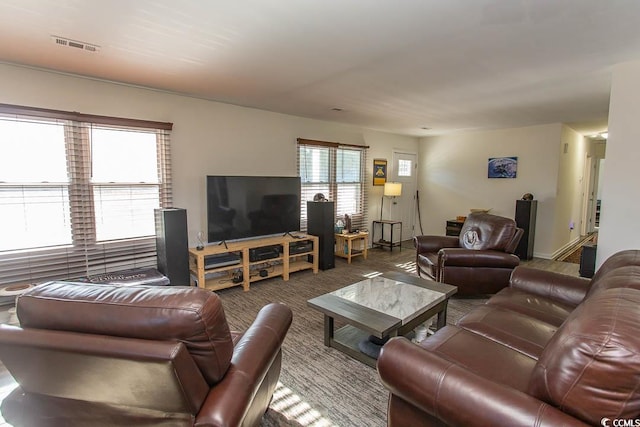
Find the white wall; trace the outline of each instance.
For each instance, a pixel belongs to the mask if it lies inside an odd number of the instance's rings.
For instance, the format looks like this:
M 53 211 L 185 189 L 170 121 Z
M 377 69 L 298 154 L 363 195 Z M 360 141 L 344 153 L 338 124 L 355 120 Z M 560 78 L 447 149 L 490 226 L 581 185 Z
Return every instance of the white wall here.
M 561 132 L 559 151 L 559 163 L 555 213 L 553 227 L 551 231 L 552 244 L 557 252 L 578 241 L 580 236 L 584 198 L 585 180 L 585 166 L 587 154 L 591 155 L 589 142 L 581 135 L 563 124 Z
M 197 232 L 206 228 L 205 175 L 210 174 L 260 175 L 296 176 L 296 137 L 371 146 L 368 169 L 372 169 L 372 157 L 391 158 L 392 149 L 399 147 L 417 150 L 417 139 L 339 124 L 262 111 L 141 88 L 5 64 L 0 64 L 0 103 L 21 105 L 119 117 L 168 122 L 174 123 L 171 139 L 174 206 L 187 209 L 190 243 L 195 246 Z M 369 189 L 374 193 L 370 200 L 376 200 L 375 191 L 371 184 Z
M 562 219 L 556 219 L 558 201 L 561 140 L 563 127 L 560 123 L 547 125 L 421 138 L 419 157 L 419 182 L 420 208 L 425 234 L 444 234 L 445 220 L 468 214 L 470 208 L 492 208 L 491 213 L 512 218 L 515 214 L 515 201 L 527 193 L 532 193 L 538 201 L 537 221 L 534 250 L 535 257 L 552 258 L 566 242 L 561 242 L 555 234 L 562 224 L 568 224 L 568 218 L 561 208 Z M 488 179 L 487 174 L 487 162 L 489 157 L 518 156 L 518 170 L 516 179 Z M 563 183 L 560 190 L 565 191 Z
M 373 159 L 386 159 L 388 162 L 388 177 L 392 177 L 392 155 L 394 150 L 418 154 L 418 138 L 408 138 L 403 136 L 367 131 L 365 134 L 365 138 L 371 147 L 368 154 L 367 181 L 369 184 L 369 219 L 368 224 L 371 224 L 373 220 L 380 220 L 380 208 L 384 186 L 373 186 Z M 412 236 L 408 229 L 406 224 L 403 224 L 403 238 L 406 240 Z M 389 213 L 389 200 L 385 204 L 385 212 Z M 402 197 L 412 197 L 406 194 Z
M 637 123 L 640 112 L 640 62 L 630 62 L 613 67 L 609 113 L 609 131 L 606 150 L 607 166 L 602 177 L 602 201 L 597 253 L 597 267 L 613 253 L 626 249 L 640 249 L 640 234 L 634 226 L 640 216 L 640 199 L 637 193 L 637 185 L 640 173 L 640 149 L 638 145 L 640 138 L 640 128 Z
M 205 178 L 206 174 L 296 175 L 296 137 L 370 145 L 367 169 L 370 213 L 367 223 L 378 216 L 382 187 L 372 187 L 372 160 L 377 157 L 391 160 L 393 149 L 419 153 L 419 190 L 424 234 L 444 234 L 445 220 L 469 213 L 469 208 L 492 208 L 493 214 L 514 217 L 515 201 L 528 191 L 539 201 L 534 256 L 550 258 L 577 236 L 567 228 L 570 220 L 579 221 L 579 187 L 583 169 L 584 141 L 573 131 L 560 124 L 555 124 L 416 139 L 337 123 L 319 121 L 219 103 L 146 89 L 4 64 L 0 64 L 0 102 L 4 103 L 174 123 L 172 142 L 174 205 L 188 209 L 190 242 L 196 244 L 195 234 L 206 227 Z M 603 209 L 598 252 L 599 257 L 621 247 L 639 247 L 637 233 L 629 233 L 627 225 L 636 218 L 640 205 L 630 193 L 639 150 L 634 145 L 640 131 L 634 127 L 639 110 L 640 84 L 634 79 L 640 64 L 616 68 L 612 98 L 607 158 L 609 166 L 603 178 Z M 487 158 L 500 156 L 518 156 L 518 177 L 514 179 L 487 179 Z M 569 144 L 568 157 L 563 157 L 564 141 Z

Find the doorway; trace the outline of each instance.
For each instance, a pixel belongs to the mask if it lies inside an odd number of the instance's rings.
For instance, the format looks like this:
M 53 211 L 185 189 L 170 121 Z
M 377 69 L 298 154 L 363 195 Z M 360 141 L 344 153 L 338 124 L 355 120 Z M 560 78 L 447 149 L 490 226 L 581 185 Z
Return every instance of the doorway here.
M 584 168 L 583 208 L 580 235 L 585 236 L 593 232 L 595 225 L 596 196 L 597 170 L 597 166 L 598 162 L 591 155 L 587 154 L 585 157 Z
M 581 236 L 586 236 L 598 231 L 599 225 L 601 193 L 601 178 L 603 174 L 605 147 L 605 143 L 594 143 L 594 156 L 588 154 L 585 156 L 584 171 L 583 203 L 581 227 L 580 230 Z
M 408 152 L 394 150 L 392 158 L 392 167 L 391 176 L 393 181 L 402 183 L 402 195 L 398 197 L 390 204 L 389 219 L 397 220 L 402 222 L 402 239 L 406 241 L 413 238 L 415 234 L 417 175 L 417 154 Z

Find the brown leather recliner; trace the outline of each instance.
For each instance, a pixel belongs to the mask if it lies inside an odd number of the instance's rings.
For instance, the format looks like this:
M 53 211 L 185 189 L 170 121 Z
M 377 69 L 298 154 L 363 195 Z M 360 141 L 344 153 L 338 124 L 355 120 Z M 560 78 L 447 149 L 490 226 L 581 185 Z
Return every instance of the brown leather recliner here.
M 424 275 L 439 282 L 450 284 L 458 287 L 458 295 L 492 294 L 507 286 L 512 270 L 519 265 L 519 259 L 514 253 L 523 234 L 523 230 L 517 227 L 515 221 L 511 219 L 486 213 L 471 213 L 465 221 L 459 237 L 451 236 L 414 236 L 414 244 L 416 248 L 416 266 L 419 276 Z
M 269 404 L 279 377 L 281 366 L 281 346 L 292 320 L 292 310 L 281 304 L 269 304 L 260 311 L 252 325 L 243 334 L 230 332 L 218 295 L 200 288 L 139 286 L 125 287 L 110 285 L 51 282 L 36 287 L 18 298 L 17 309 L 21 327 L 0 325 L 0 358 L 19 385 L 2 403 L 2 416 L 13 426 L 111 426 L 134 425 L 163 426 L 257 426 Z

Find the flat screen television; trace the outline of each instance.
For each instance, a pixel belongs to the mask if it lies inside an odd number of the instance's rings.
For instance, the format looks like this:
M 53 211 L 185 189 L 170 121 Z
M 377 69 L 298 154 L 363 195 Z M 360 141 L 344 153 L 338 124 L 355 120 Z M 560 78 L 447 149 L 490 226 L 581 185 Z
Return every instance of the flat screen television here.
M 207 203 L 208 243 L 224 241 L 240 240 L 249 238 L 294 232 L 300 230 L 300 208 L 301 186 L 299 177 L 226 176 L 207 176 Z

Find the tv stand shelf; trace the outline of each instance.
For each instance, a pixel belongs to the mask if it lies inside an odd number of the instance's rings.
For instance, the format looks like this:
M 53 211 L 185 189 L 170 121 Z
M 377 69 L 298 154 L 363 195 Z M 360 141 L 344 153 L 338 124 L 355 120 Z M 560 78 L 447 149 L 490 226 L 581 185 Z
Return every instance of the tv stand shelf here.
M 318 271 L 318 237 L 300 233 L 296 233 L 297 238 L 290 235 L 268 237 L 221 244 L 206 245 L 201 251 L 195 248 L 189 248 L 189 268 L 192 282 L 199 287 L 205 288 L 213 291 L 242 285 L 244 291 L 249 291 L 252 282 L 281 276 L 284 281 L 289 281 L 289 273 L 311 269 L 315 275 Z M 205 257 L 226 253 L 235 253 L 241 256 L 240 263 L 232 265 L 205 267 Z M 257 261 L 250 261 L 250 250 L 254 249 L 279 245 L 283 248 L 279 256 Z M 289 255 L 291 243 L 312 241 L 312 249 L 308 251 Z M 242 280 L 234 280 L 241 272 Z M 260 271 L 264 271 L 266 273 L 261 276 Z

